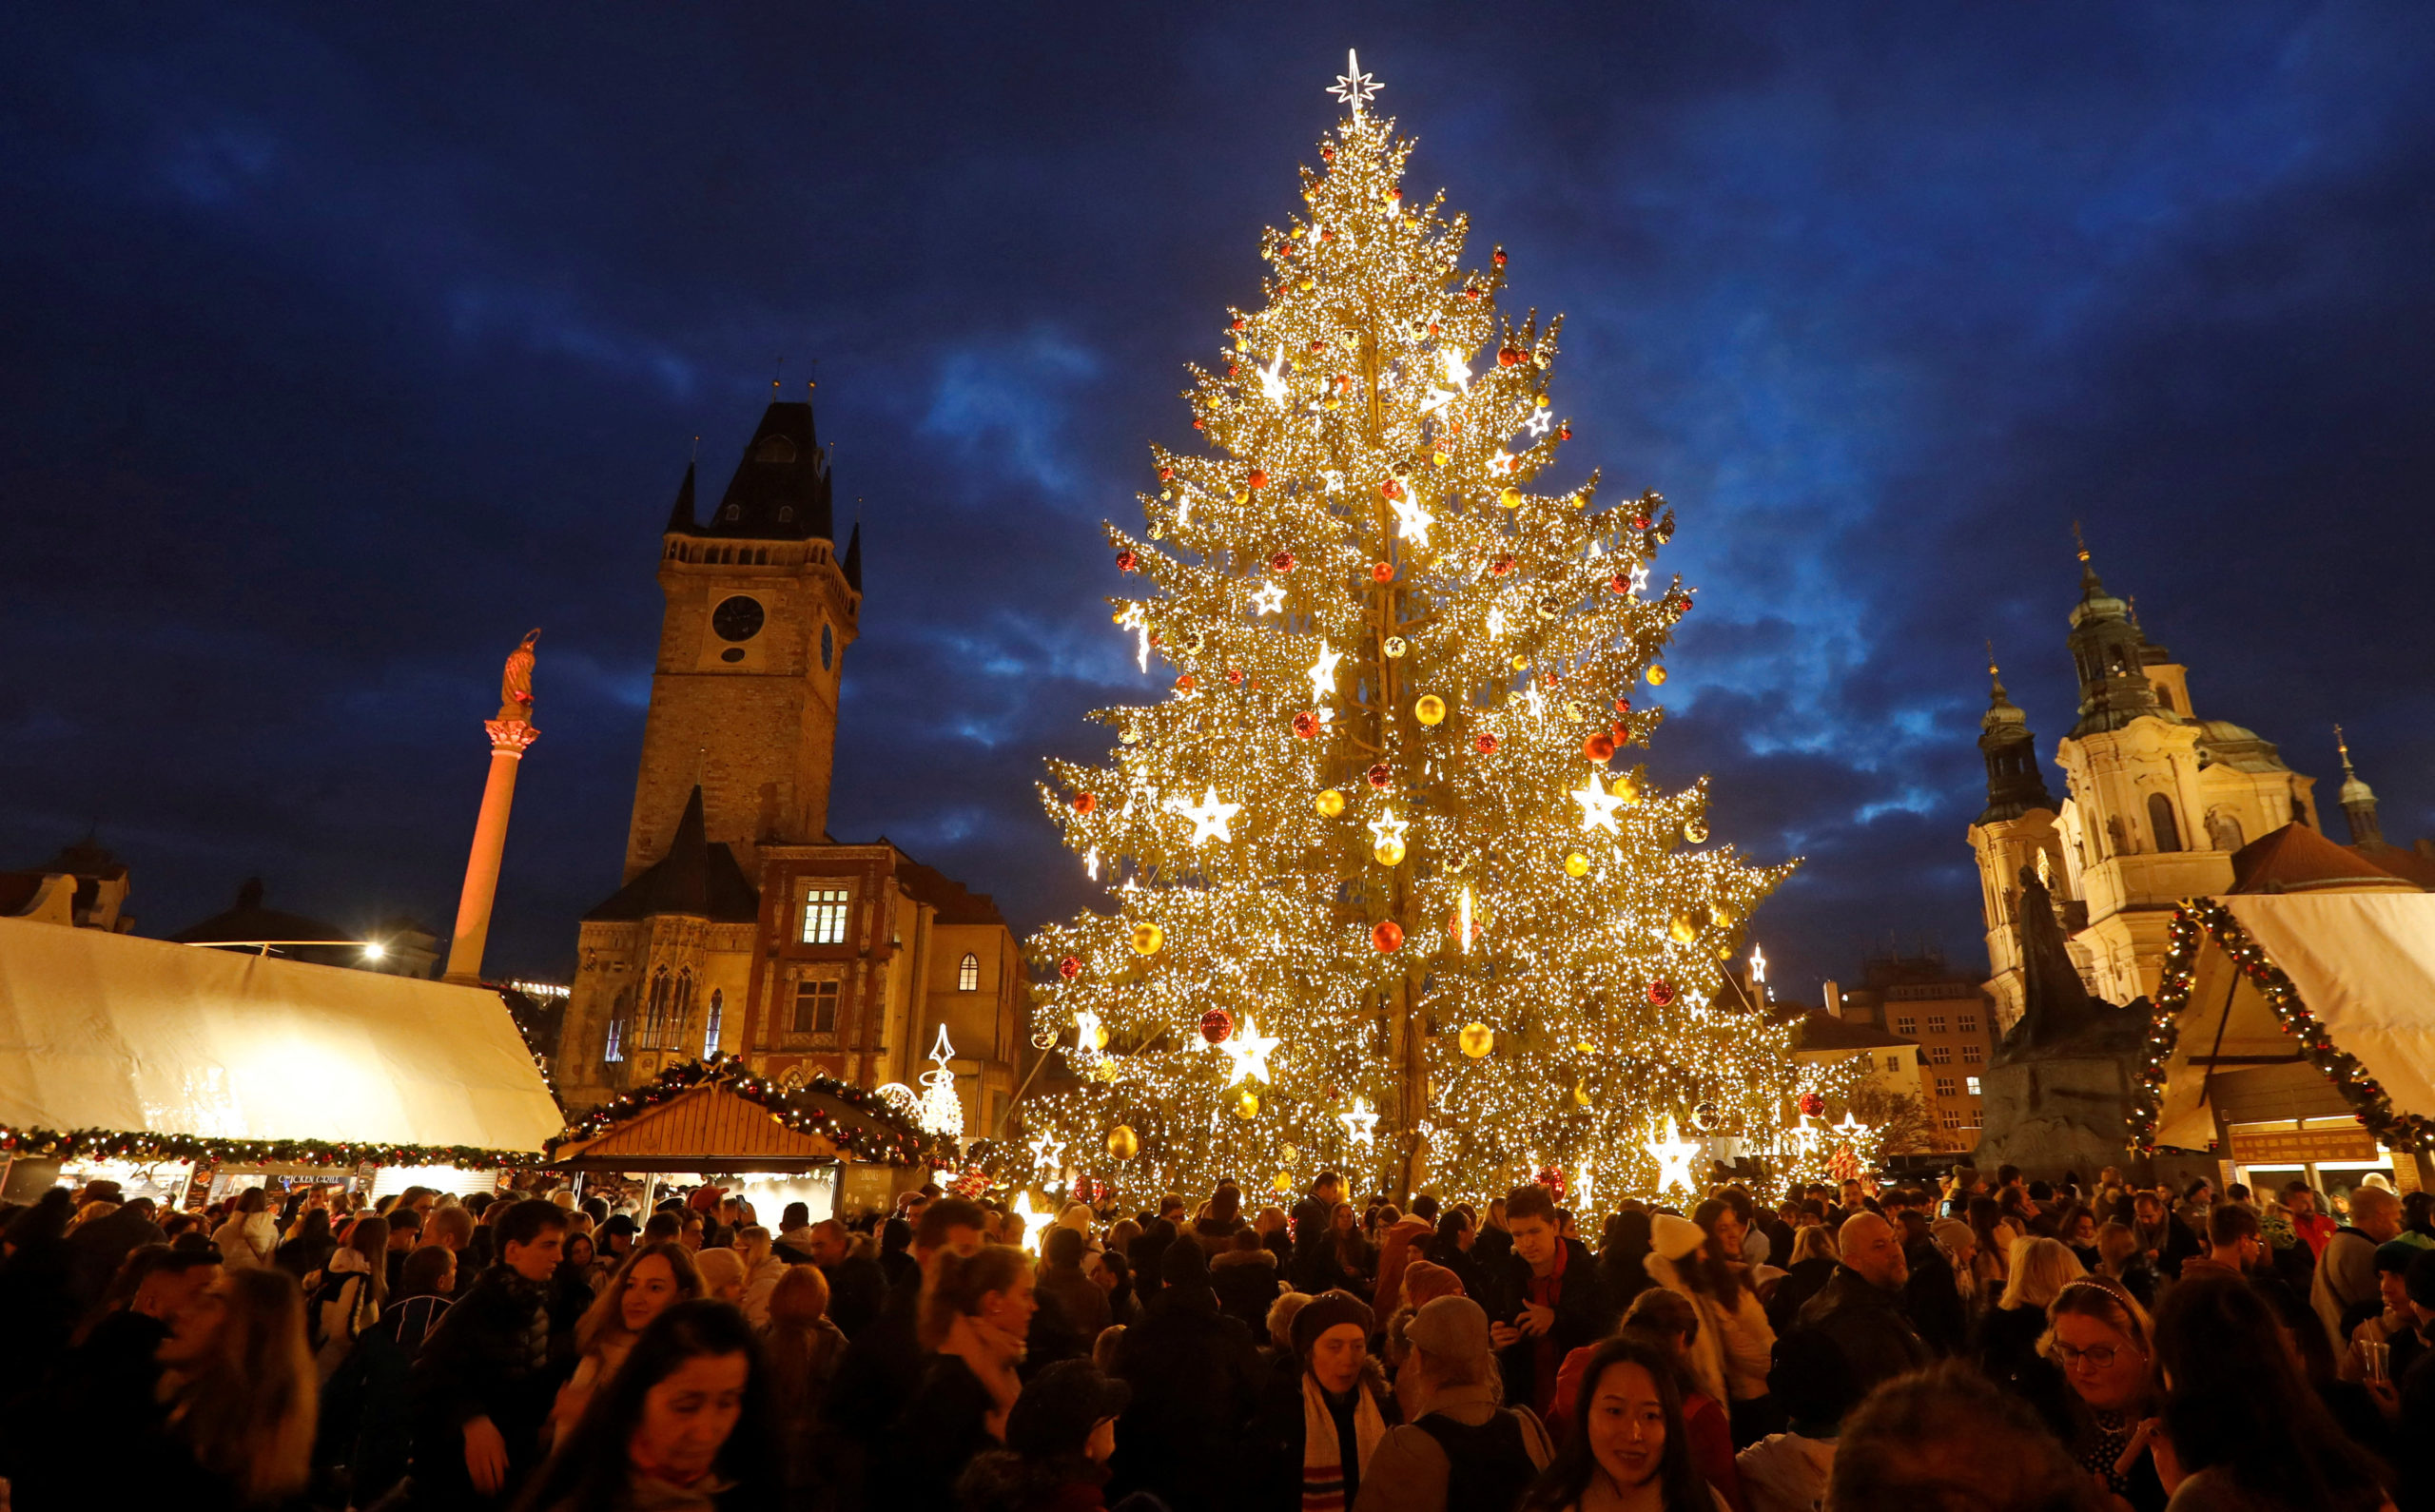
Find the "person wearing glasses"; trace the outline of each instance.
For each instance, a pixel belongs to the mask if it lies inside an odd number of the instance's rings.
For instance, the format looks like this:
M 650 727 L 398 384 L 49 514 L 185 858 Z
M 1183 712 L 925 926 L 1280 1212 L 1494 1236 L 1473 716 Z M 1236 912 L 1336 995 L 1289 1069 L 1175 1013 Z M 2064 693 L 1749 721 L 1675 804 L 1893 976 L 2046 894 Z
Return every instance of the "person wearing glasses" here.
M 2096 1274 L 2074 1279 L 2062 1287 L 2047 1308 L 2049 1327 L 2036 1347 L 2045 1368 L 2024 1370 L 2017 1382 L 2077 1464 L 2103 1486 L 2109 1508 L 2161 1512 L 2170 1499 L 2148 1449 L 2156 1433 L 2159 1405 L 2152 1327 L 2148 1313 L 2119 1282 Z

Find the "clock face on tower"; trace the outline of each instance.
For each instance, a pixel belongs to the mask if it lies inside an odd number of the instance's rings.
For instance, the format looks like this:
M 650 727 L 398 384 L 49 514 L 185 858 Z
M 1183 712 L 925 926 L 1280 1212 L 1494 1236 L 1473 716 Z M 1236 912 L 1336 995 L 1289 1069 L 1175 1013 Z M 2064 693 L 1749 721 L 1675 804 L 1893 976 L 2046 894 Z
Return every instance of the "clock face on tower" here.
M 726 598 L 714 608 L 711 618 L 711 628 L 724 640 L 740 643 L 750 640 L 759 633 L 765 624 L 766 614 L 762 605 L 750 596 L 736 595 Z

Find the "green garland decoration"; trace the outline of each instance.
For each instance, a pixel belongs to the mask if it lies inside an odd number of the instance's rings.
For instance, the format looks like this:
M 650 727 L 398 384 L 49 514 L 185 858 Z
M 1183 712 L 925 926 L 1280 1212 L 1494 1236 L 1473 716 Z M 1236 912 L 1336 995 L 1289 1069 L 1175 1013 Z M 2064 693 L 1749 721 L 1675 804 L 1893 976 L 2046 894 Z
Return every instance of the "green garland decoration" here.
M 672 1066 L 652 1080 L 581 1115 L 547 1145 L 553 1156 L 561 1146 L 592 1139 L 697 1086 L 717 1085 L 772 1114 L 789 1130 L 825 1136 L 857 1160 L 908 1167 L 923 1165 L 940 1169 L 956 1163 L 956 1142 L 920 1130 L 874 1093 L 825 1076 L 813 1076 L 800 1091 L 815 1092 L 852 1107 L 890 1132 L 878 1133 L 846 1126 L 808 1100 L 753 1073 L 737 1056 L 715 1056 Z
M 122 1160 L 139 1164 L 166 1161 L 239 1166 L 300 1165 L 336 1168 L 363 1166 L 443 1166 L 480 1171 L 525 1169 L 538 1167 L 542 1160 L 533 1153 L 466 1147 L 294 1139 L 263 1140 L 96 1129 L 65 1131 L 0 1126 L 0 1154 L 15 1158 L 68 1161 L 89 1159 Z
M 2199 948 L 2211 938 L 2262 996 L 2308 1059 L 2337 1088 L 2361 1124 L 2389 1150 L 2416 1153 L 2435 1148 L 2435 1119 L 2396 1109 L 2389 1095 L 2356 1057 L 2337 1046 L 2289 979 L 2220 901 L 2199 897 L 2179 903 L 2169 927 L 2169 945 L 2128 1123 L 2129 1147 L 2140 1154 L 2153 1154 L 2167 1068 L 2178 1041 L 2178 1018 L 2190 999 Z

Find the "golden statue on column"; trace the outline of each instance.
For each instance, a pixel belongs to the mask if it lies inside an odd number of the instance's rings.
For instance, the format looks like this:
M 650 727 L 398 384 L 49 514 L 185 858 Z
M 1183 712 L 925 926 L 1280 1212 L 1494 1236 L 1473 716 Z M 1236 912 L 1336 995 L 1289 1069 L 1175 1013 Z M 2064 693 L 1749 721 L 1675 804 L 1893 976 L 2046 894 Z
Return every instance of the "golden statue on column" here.
M 506 659 L 501 677 L 500 705 L 497 717 L 484 723 L 492 756 L 445 973 L 448 982 L 478 985 L 517 771 L 522 756 L 538 735 L 532 722 L 534 650 L 539 629 L 529 631 Z

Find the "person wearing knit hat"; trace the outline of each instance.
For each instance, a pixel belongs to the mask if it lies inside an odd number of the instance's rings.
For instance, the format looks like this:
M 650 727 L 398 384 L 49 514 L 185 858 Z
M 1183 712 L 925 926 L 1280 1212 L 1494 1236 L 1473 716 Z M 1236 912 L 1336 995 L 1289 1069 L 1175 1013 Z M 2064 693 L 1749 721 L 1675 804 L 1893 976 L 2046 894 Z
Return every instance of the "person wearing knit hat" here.
M 1438 1297 L 1466 1294 L 1462 1282 L 1453 1270 L 1425 1260 L 1413 1260 L 1406 1268 L 1403 1278 L 1403 1290 L 1407 1305 L 1416 1308 Z
M 1463 1295 L 1431 1298 L 1412 1315 L 1403 1331 L 1411 1349 L 1397 1373 L 1395 1390 L 1407 1422 L 1387 1433 L 1354 1506 L 1354 1512 L 1439 1512 L 1514 1503 L 1552 1456 L 1552 1445 L 1534 1413 L 1502 1406 L 1502 1386 L 1487 1314 L 1476 1302 Z
M 1391 1408 L 1368 1346 L 1374 1320 L 1371 1307 L 1347 1290 L 1334 1289 L 1310 1298 L 1291 1316 L 1290 1354 L 1280 1359 L 1258 1403 L 1250 1431 L 1253 1464 L 1244 1502 L 1258 1506 L 1341 1509 L 1351 1504 L 1388 1429 Z
M 1652 1253 L 1645 1263 L 1646 1273 L 1660 1286 L 1691 1302 L 1701 1322 L 1685 1361 L 1697 1389 L 1724 1405 L 1732 1419 L 1734 1443 L 1752 1443 L 1771 1426 L 1774 1415 L 1766 1401 L 1765 1381 L 1775 1332 L 1745 1267 L 1739 1262 L 1728 1205 L 1713 1199 L 1698 1204 L 1689 1219 L 1661 1213 L 1652 1227 Z
M 1086 1360 L 1067 1360 L 1048 1367 L 1025 1386 L 1007 1417 L 1003 1448 L 977 1456 L 958 1484 L 959 1505 L 980 1512 L 1016 1512 L 1020 1509 L 1098 1507 L 1104 1504 L 1099 1489 L 1108 1477 L 1105 1465 L 1115 1447 L 1117 1420 L 1130 1401 L 1131 1391 L 1122 1382 L 1111 1380 Z

